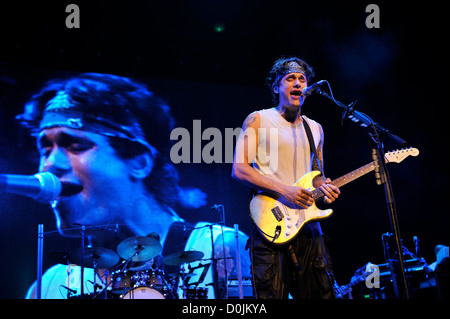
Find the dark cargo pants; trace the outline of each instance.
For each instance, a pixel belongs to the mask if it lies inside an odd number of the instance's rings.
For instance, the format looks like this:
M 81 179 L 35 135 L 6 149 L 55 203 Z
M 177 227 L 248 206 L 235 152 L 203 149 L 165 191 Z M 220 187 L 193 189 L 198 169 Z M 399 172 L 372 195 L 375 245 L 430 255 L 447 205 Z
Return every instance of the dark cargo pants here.
M 327 248 L 327 241 L 322 234 L 319 223 L 311 223 L 304 226 L 294 239 L 284 245 L 274 245 L 261 236 L 255 227 L 247 245 L 250 249 L 251 269 L 256 297 L 263 299 L 287 299 L 289 294 L 295 299 L 331 299 L 335 298 L 333 287 L 334 279 L 331 260 Z

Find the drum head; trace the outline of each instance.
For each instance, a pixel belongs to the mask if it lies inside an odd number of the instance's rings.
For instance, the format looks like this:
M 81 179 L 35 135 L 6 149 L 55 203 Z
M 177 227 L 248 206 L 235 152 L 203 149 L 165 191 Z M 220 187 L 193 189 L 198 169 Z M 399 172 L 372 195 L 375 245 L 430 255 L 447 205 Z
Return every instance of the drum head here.
M 165 297 L 158 291 L 154 289 L 147 287 L 139 287 L 131 290 L 123 296 L 123 299 L 165 299 Z

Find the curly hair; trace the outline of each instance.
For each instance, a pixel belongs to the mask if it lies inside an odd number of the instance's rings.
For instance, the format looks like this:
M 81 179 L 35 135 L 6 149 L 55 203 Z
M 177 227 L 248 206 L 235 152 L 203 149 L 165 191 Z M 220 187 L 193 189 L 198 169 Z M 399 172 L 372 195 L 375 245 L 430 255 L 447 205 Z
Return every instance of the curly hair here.
M 79 75 L 51 80 L 45 84 L 38 94 L 33 95 L 26 105 L 24 113 L 16 117 L 21 124 L 31 129 L 34 136 L 38 131 L 47 103 L 56 96 L 58 92 L 63 91 L 69 96 L 70 100 L 77 104 L 87 114 L 101 117 L 123 126 L 140 126 L 148 143 L 157 150 L 154 160 L 154 166 L 150 175 L 144 180 L 147 190 L 165 204 L 177 202 L 179 177 L 175 167 L 170 163 L 165 154 L 168 154 L 170 133 L 174 126 L 175 122 L 166 103 L 148 90 L 146 86 L 128 78 L 109 74 L 85 73 Z M 123 138 L 108 136 L 109 143 L 116 151 L 119 157 L 123 159 L 132 158 L 149 150 L 140 143 Z
M 275 106 L 279 104 L 279 96 L 274 92 L 273 87 L 279 85 L 279 81 L 281 78 L 277 81 L 277 77 L 286 73 L 289 69 L 289 65 L 292 61 L 296 63 L 305 70 L 305 75 L 308 82 L 312 79 L 315 75 L 313 68 L 303 60 L 297 57 L 282 57 L 275 61 L 266 79 L 266 84 L 270 89 L 272 96 L 272 100 Z

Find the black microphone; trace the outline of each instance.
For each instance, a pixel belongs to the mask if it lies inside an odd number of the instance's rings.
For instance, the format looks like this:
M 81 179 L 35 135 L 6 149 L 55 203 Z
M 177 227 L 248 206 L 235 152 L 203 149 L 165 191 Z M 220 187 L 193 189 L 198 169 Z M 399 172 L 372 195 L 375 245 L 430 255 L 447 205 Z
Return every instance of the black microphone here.
M 65 196 L 70 196 L 81 192 L 83 186 L 70 183 L 63 183 L 53 174 L 49 172 L 42 172 L 31 176 L 21 175 L 8 175 L 0 174 L 0 192 L 12 193 L 30 197 L 41 203 L 46 203 L 57 199 L 60 195 Z
M 87 282 L 91 283 L 93 285 L 94 289 L 94 291 L 98 289 L 103 289 L 103 286 L 90 280 L 87 280 Z
M 69 287 L 62 285 L 60 285 L 60 287 L 65 289 L 68 290 L 68 294 L 70 297 L 70 294 L 76 294 L 77 292 L 77 290 L 70 289 Z
M 310 86 L 307 87 L 302 90 L 302 95 L 307 96 L 308 96 L 322 85 L 326 83 L 326 80 L 322 80 L 315 83 Z

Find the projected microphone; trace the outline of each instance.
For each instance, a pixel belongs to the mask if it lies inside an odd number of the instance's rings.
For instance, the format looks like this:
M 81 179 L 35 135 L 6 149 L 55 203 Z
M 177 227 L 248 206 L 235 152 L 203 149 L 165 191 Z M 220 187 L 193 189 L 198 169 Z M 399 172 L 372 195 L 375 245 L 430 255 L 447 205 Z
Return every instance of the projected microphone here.
M 308 96 L 322 85 L 326 83 L 326 80 L 322 80 L 315 83 L 310 86 L 307 87 L 302 90 L 302 95 L 307 96 Z
M 73 195 L 78 193 L 82 190 L 82 186 L 69 183 L 63 183 L 53 174 L 49 172 L 43 172 L 31 176 L 17 175 L 0 175 L 0 192 L 12 193 L 30 197 L 41 203 L 46 203 L 57 199 L 60 195 L 67 196 Z

